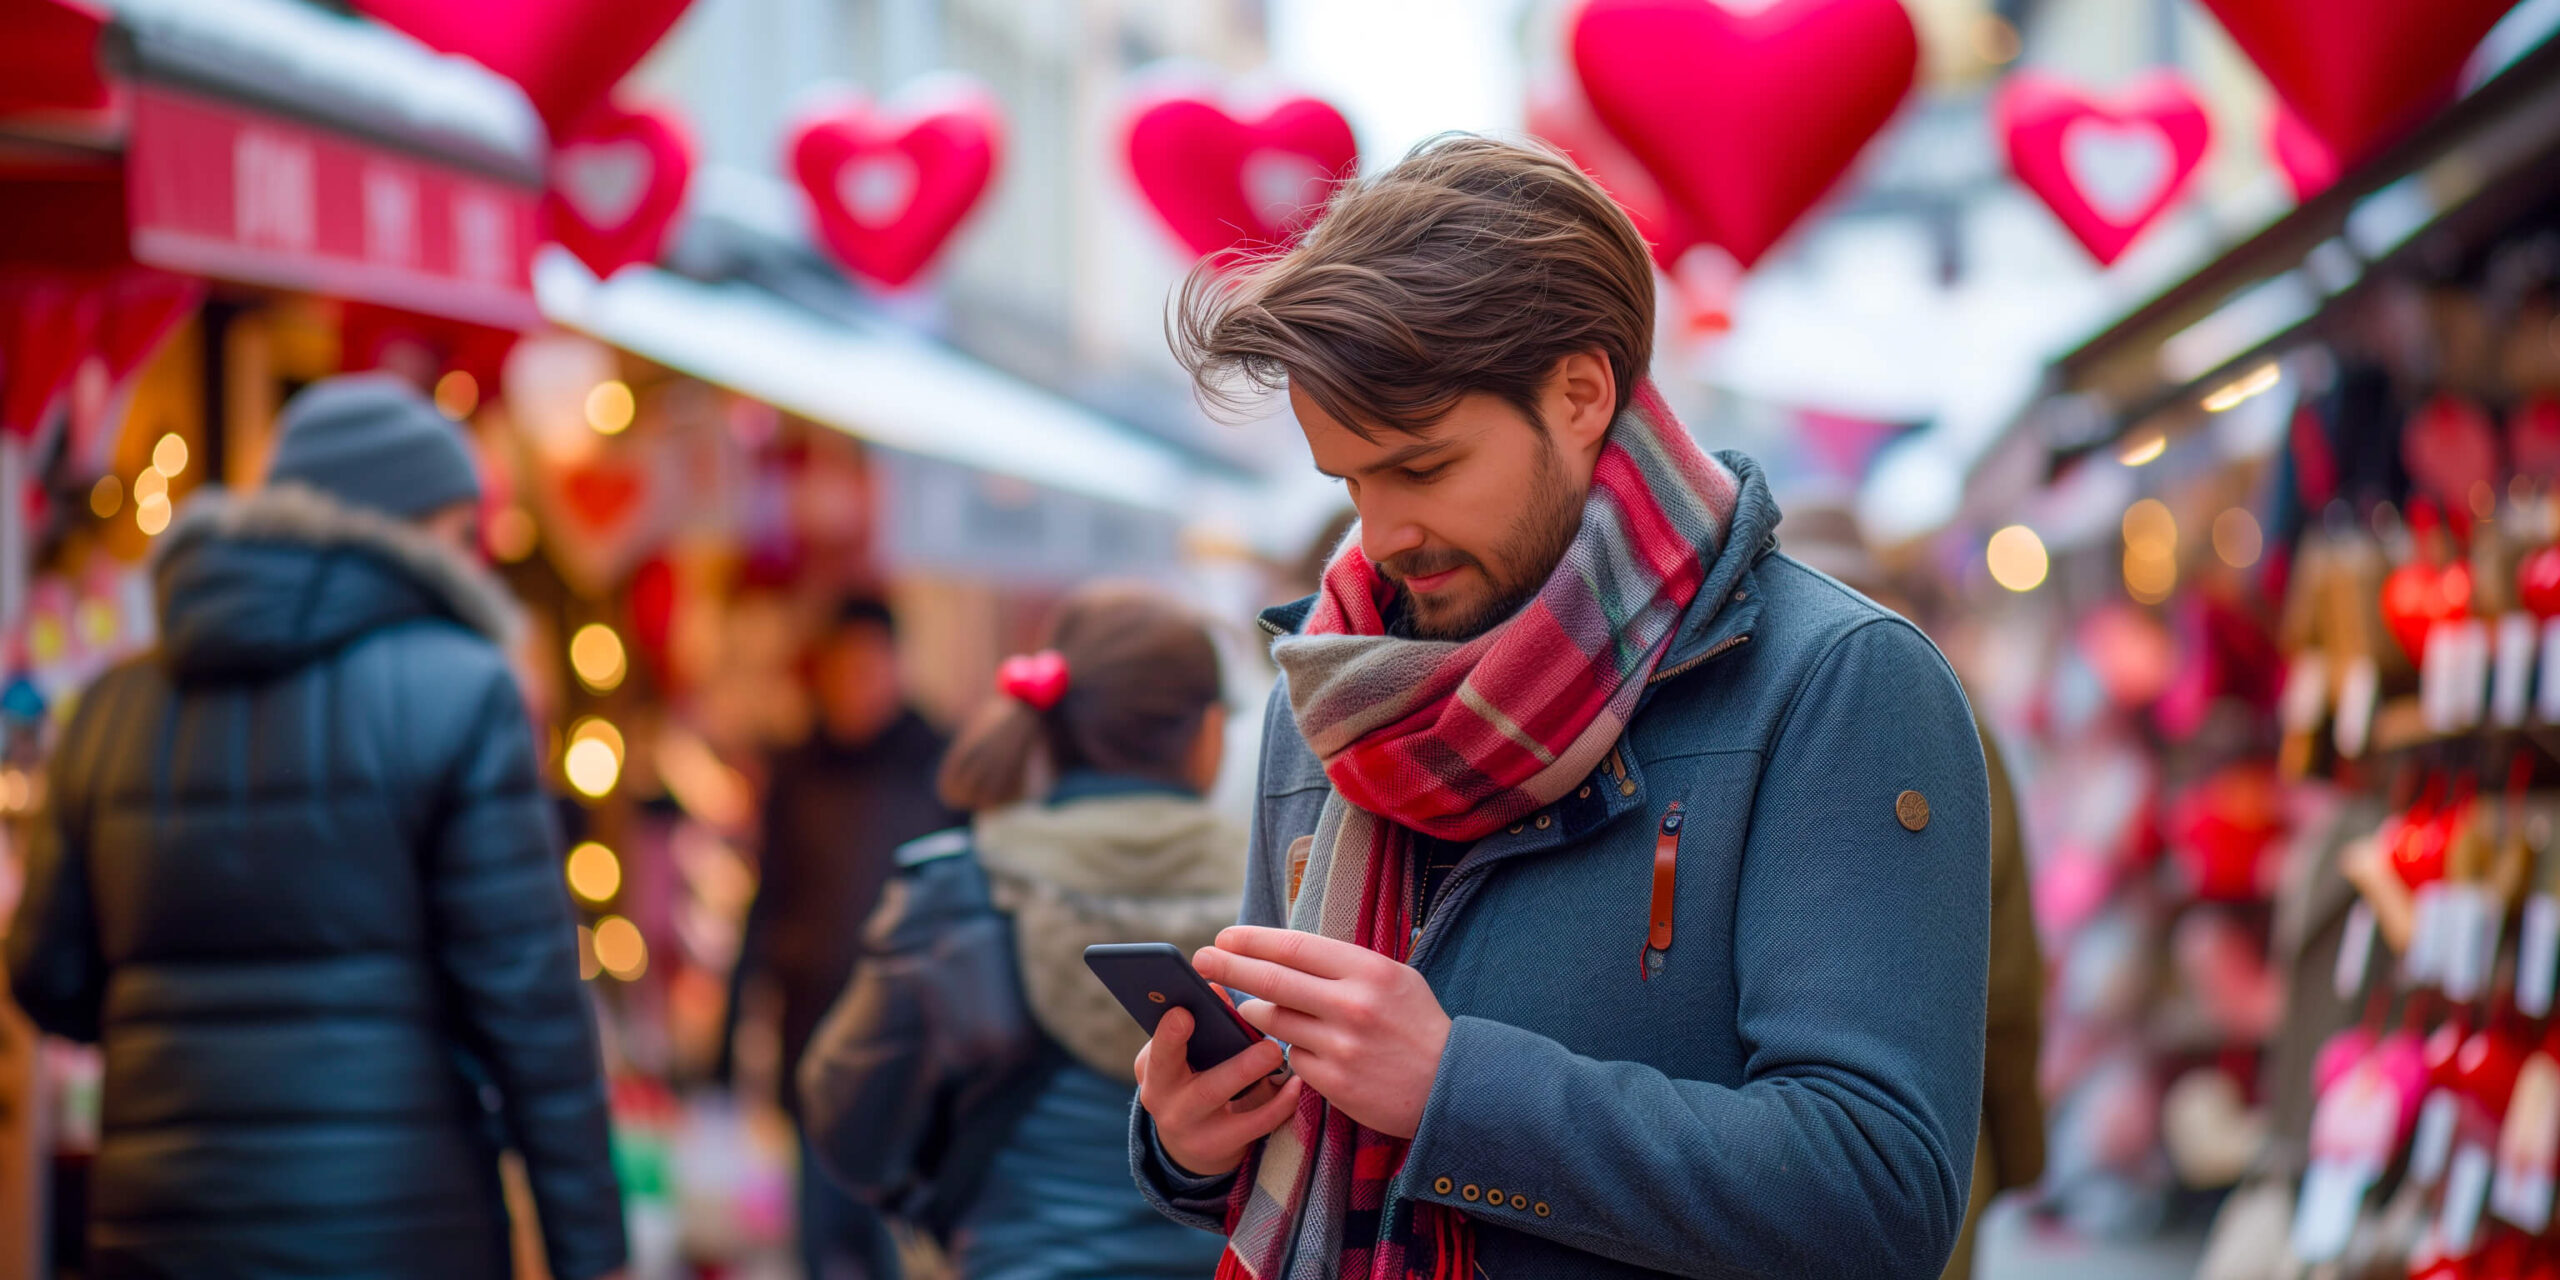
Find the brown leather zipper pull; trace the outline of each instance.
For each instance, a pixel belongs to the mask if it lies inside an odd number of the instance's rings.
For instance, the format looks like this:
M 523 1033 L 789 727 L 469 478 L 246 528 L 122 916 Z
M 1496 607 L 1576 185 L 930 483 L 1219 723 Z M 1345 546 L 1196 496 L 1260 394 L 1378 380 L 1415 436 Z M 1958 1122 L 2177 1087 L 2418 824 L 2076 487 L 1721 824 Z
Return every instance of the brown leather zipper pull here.
M 1640 979 L 1648 980 L 1656 958 L 1672 946 L 1677 862 L 1680 834 L 1684 819 L 1681 802 L 1674 801 L 1666 809 L 1659 823 L 1654 859 L 1653 880 L 1646 951 L 1640 965 Z

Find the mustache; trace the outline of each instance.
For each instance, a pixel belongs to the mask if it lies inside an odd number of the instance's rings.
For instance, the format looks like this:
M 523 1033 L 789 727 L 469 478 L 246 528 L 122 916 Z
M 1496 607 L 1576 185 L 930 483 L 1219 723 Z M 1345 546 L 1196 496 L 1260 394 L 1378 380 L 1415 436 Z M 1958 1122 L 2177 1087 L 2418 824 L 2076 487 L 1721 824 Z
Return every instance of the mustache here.
M 1396 555 L 1377 563 L 1377 568 L 1390 579 L 1400 583 L 1411 578 L 1429 576 L 1457 568 L 1471 566 L 1481 567 L 1476 557 L 1454 549 L 1426 549 Z

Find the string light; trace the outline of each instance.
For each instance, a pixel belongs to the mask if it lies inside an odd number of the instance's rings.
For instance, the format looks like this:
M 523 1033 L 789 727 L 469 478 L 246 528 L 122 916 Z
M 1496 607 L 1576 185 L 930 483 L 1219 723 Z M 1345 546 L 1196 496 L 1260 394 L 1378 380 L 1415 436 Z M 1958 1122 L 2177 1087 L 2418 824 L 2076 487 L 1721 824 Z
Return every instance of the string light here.
M 602 904 L 610 901 L 620 889 L 622 874 L 618 859 L 612 850 L 600 843 L 590 841 L 579 845 L 571 851 L 564 866 L 569 887 L 581 898 L 591 903 Z
M 594 948 L 597 962 L 604 971 L 620 981 L 635 981 L 646 972 L 648 959 L 646 943 L 636 925 L 621 916 L 606 916 L 597 923 L 594 930 Z
M 2049 556 L 2041 540 L 2033 530 L 2023 525 L 2011 525 L 1997 531 L 1989 539 L 1986 550 L 1986 560 L 1993 579 L 2005 589 L 2021 593 L 2032 591 L 2044 582 L 2049 570 Z
M 2119 462 L 2128 467 L 2141 467 L 2157 460 L 2165 454 L 2168 442 L 2165 432 L 2154 430 L 2144 433 L 2127 443 L 2118 455 Z
M 635 399 L 628 385 L 618 380 L 606 380 L 593 387 L 585 398 L 584 413 L 589 426 L 600 435 L 618 435 L 630 426 L 636 413 Z
M 155 467 L 146 469 L 137 475 L 132 486 L 134 496 L 137 502 L 146 503 L 156 498 L 165 498 L 169 491 L 169 477 Z
M 592 798 L 600 798 L 611 793 L 617 784 L 623 764 L 624 742 L 620 733 L 613 725 L 600 719 L 582 720 L 572 731 L 563 762 L 564 771 L 572 786 L 582 794 Z
M 154 447 L 152 468 L 165 477 L 173 479 L 183 473 L 188 464 L 190 455 L 186 440 L 174 433 L 164 434 Z
M 611 692 L 621 684 L 627 672 L 627 655 L 621 639 L 611 627 L 602 623 L 589 623 L 574 634 L 569 647 L 570 662 L 579 679 L 588 689 L 599 694 Z
M 2254 397 L 2274 388 L 2281 381 L 2281 367 L 2270 360 L 2207 395 L 2202 402 L 2202 407 L 2209 412 L 2225 412 Z
M 172 507 L 165 494 L 156 494 L 142 500 L 136 507 L 136 520 L 138 526 L 146 536 L 156 536 L 168 527 L 172 514 Z

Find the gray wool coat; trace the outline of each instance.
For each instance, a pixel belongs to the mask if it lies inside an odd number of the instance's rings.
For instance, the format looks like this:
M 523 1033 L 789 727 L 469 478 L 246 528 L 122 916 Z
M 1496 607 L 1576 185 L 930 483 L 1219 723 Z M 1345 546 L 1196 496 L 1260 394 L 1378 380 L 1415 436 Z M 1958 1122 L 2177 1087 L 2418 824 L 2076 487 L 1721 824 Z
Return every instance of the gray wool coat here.
M 1981 1099 L 1989 901 L 1987 784 L 1974 722 L 1955 676 L 1930 642 L 1904 620 L 1774 550 L 1778 513 L 1756 464 L 1723 454 L 1745 483 L 1732 532 L 1613 760 L 1557 804 L 1469 849 L 1435 902 L 1411 958 L 1454 1022 L 1422 1122 L 1390 1191 L 1389 1222 L 1424 1200 L 1454 1207 L 1474 1223 L 1478 1269 L 1486 1277 L 1696 1276 L 1927 1280 L 1938 1275 L 1963 1223 Z M 1290 845 L 1313 831 L 1330 784 L 1293 723 L 1285 686 L 1272 695 L 1242 920 L 1285 924 Z M 1140 1187 L 1166 1214 L 1217 1231 L 1233 1178 L 1196 1179 L 1164 1159 L 1144 1110 L 1132 1109 L 1131 1158 Z M 1653 883 L 1663 817 L 1680 801 L 1671 946 L 1651 949 Z M 1304 625 L 1305 603 L 1265 615 L 1275 633 Z M 1331 1262 L 1294 1261 L 1290 1276 L 1331 1275 Z

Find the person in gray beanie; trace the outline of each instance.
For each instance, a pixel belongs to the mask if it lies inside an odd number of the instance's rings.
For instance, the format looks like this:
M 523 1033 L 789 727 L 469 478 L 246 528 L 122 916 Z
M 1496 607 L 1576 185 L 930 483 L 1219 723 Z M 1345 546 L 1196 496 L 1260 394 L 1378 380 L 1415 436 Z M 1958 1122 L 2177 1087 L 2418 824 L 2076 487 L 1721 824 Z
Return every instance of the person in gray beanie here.
M 266 487 L 249 497 L 199 495 L 161 538 L 152 568 L 162 631 L 157 648 L 105 674 L 83 697 L 56 753 L 6 954 L 14 996 L 45 1030 L 103 1046 L 102 1136 L 92 1175 L 88 1274 L 96 1280 L 146 1276 L 499 1278 L 513 1274 L 498 1157 L 521 1154 L 553 1277 L 586 1280 L 621 1269 L 626 1250 L 596 1028 L 580 983 L 574 924 L 528 714 L 503 650 L 516 628 L 516 606 L 472 551 L 480 480 L 458 426 L 397 378 L 331 378 L 302 392 L 285 409 Z

